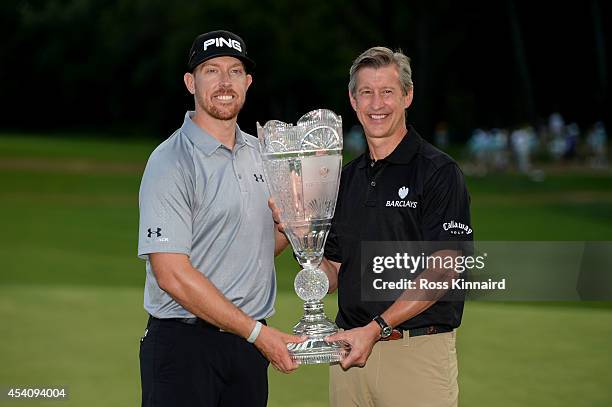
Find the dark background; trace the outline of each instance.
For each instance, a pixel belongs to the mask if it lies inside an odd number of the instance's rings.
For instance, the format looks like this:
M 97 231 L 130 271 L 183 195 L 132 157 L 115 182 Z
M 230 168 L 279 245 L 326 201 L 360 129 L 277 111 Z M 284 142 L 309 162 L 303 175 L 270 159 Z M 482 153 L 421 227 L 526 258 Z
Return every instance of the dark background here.
M 0 117 L 2 130 L 29 131 L 87 131 L 164 138 L 182 123 L 183 113 L 194 104 L 181 82 L 188 50 L 196 34 L 216 29 L 228 29 L 241 35 L 247 43 L 248 53 L 259 64 L 239 124 L 253 134 L 256 121 L 279 120 L 294 121 L 311 109 L 325 107 L 343 115 L 346 130 L 357 122 L 347 99 L 348 70 L 355 56 L 376 44 L 402 49 L 412 59 L 415 97 L 408 119 L 429 139 L 437 122 L 448 121 L 452 141 L 464 141 L 475 127 L 514 127 L 528 122 L 537 126 L 558 110 L 568 122 L 576 121 L 583 130 L 598 120 L 604 120 L 610 129 L 609 69 L 610 65 L 610 3 L 602 1 L 534 2 L 508 0 L 464 2 L 444 1 L 351 1 L 209 0 L 205 1 L 119 0 L 34 0 L 0 2 L 0 94 L 3 102 Z

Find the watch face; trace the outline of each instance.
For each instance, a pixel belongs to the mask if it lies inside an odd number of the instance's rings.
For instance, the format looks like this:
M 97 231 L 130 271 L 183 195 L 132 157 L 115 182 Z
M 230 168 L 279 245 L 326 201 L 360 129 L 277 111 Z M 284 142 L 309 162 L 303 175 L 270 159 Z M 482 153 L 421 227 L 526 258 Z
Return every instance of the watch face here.
M 392 332 L 392 328 L 389 326 L 387 326 L 382 329 L 381 336 L 382 338 L 386 338 L 390 336 Z

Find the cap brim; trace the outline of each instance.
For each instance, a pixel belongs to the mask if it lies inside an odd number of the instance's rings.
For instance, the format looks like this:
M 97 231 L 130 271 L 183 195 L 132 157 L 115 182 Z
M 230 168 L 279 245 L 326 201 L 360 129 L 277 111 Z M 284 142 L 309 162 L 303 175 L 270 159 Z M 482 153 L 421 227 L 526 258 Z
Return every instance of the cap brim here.
M 189 72 L 193 72 L 199 65 L 211 59 L 224 56 L 228 56 L 236 58 L 242 61 L 245 67 L 246 72 L 250 73 L 254 72 L 256 66 L 255 62 L 251 59 L 241 54 L 228 52 L 221 52 L 217 54 L 210 55 L 203 59 L 194 61 L 188 65 Z

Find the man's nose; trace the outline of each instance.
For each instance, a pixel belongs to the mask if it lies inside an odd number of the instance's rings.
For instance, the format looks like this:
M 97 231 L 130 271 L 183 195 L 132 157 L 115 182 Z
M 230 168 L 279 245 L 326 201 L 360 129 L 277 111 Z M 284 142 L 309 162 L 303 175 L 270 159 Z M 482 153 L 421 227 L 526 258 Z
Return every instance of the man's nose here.
M 220 79 L 222 84 L 226 84 L 229 85 L 231 84 L 230 73 L 225 71 L 221 71 L 221 75 Z
M 379 93 L 375 92 L 373 95 L 372 102 L 372 108 L 376 109 L 384 106 L 384 101 L 383 96 Z

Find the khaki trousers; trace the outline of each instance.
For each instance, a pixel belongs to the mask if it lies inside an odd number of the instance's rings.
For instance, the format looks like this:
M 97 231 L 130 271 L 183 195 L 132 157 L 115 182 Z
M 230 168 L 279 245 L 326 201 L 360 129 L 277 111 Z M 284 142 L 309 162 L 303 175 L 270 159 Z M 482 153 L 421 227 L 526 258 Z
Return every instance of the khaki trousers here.
M 336 363 L 330 367 L 329 397 L 331 407 L 365 406 L 390 407 L 449 407 L 458 405 L 458 386 L 457 382 L 458 370 L 455 343 L 455 331 L 447 333 L 410 337 L 406 336 L 402 339 L 391 341 L 380 341 L 376 343 L 364 368 L 353 367 L 345 371 Z

